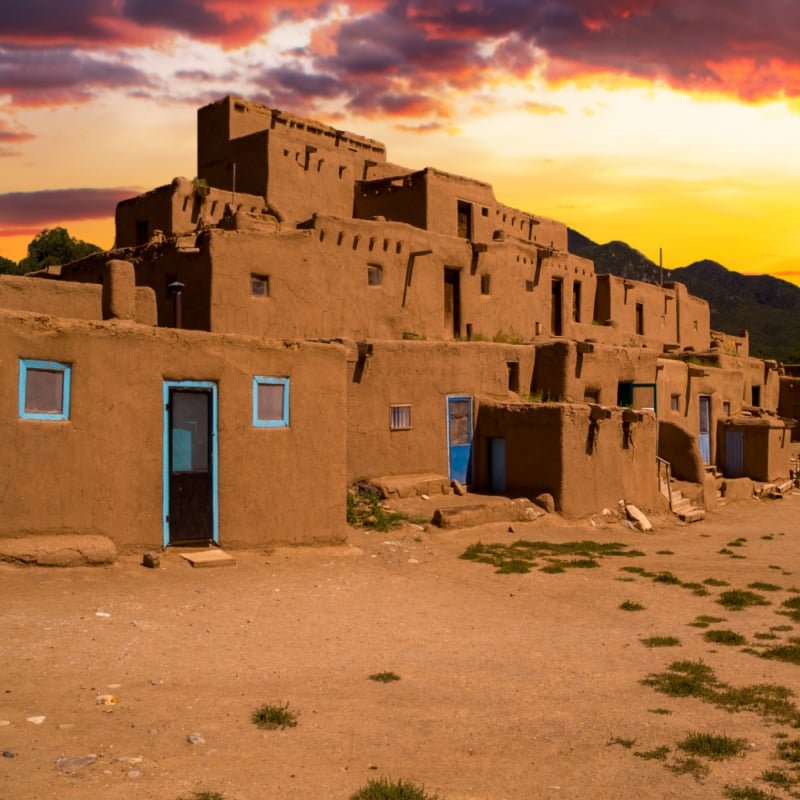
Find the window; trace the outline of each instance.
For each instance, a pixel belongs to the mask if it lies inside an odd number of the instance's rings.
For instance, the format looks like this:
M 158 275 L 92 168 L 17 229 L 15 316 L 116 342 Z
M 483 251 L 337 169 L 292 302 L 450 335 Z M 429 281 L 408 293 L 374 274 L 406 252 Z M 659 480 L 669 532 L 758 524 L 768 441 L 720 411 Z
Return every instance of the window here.
M 269 276 L 265 275 L 261 275 L 251 274 L 251 292 L 252 296 L 266 298 L 270 296 L 269 283 Z
M 528 292 L 533 292 L 535 287 L 535 284 L 533 280 L 526 280 L 525 283 L 525 291 Z
M 19 416 L 24 419 L 39 420 L 68 420 L 70 412 L 70 398 L 71 366 L 63 363 L 23 359 L 20 362 L 19 399 Z
M 752 406 L 759 407 L 761 403 L 761 387 L 758 385 L 753 385 L 751 388 L 751 392 Z
M 581 281 L 573 281 L 573 321 L 580 324 L 581 318 Z
M 508 388 L 510 392 L 518 393 L 520 385 L 520 366 L 518 362 L 506 362 L 508 377 Z
M 458 230 L 457 235 L 462 238 L 472 239 L 472 204 L 464 201 L 457 201 L 457 226 Z
M 635 308 L 635 328 L 636 334 L 640 335 L 644 335 L 644 308 L 642 303 L 636 303 Z
M 488 274 L 483 274 L 480 276 L 481 294 L 484 295 L 489 295 L 490 293 L 491 276 Z
M 411 429 L 411 405 L 394 405 L 390 407 L 390 430 L 407 430 Z
M 671 394 L 670 399 L 670 407 L 671 411 L 678 412 L 680 409 L 680 394 Z
M 289 378 L 256 376 L 253 379 L 253 426 L 270 428 L 283 427 L 289 427 L 289 390 L 290 382 Z
M 138 219 L 135 224 L 135 237 L 137 246 L 141 246 L 147 244 L 150 239 L 150 225 L 148 219 Z
M 369 286 L 381 286 L 383 281 L 382 276 L 383 271 L 381 265 L 371 264 L 367 265 L 368 270 L 367 277 Z

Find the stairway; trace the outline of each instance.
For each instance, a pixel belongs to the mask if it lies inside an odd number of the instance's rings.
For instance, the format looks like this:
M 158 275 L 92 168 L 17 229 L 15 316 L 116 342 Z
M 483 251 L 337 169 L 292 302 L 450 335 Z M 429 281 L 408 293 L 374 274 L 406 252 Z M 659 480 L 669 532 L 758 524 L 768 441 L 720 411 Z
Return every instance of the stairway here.
M 688 498 L 684 496 L 681 490 L 673 489 L 671 492 L 671 502 L 670 506 L 673 513 L 677 515 L 682 521 L 688 524 L 701 521 L 705 518 L 706 513 L 703 509 L 698 507 Z

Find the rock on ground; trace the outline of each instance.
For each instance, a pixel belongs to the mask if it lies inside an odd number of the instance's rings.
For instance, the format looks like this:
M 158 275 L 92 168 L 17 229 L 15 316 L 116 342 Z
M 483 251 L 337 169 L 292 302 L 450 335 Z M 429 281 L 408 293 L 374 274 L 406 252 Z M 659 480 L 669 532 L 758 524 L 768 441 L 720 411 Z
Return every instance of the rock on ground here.
M 117 548 L 107 536 L 96 535 L 64 534 L 55 535 L 28 536 L 17 538 L 0 538 L 0 561 L 29 565 L 61 567 L 104 565 L 113 563 L 117 558 Z

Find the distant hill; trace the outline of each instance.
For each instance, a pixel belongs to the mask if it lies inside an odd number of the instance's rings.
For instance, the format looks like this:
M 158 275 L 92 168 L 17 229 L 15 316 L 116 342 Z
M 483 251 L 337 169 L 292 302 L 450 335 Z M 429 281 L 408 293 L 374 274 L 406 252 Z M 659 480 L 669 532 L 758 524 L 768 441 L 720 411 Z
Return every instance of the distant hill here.
M 786 281 L 766 275 L 746 275 L 732 271 L 713 261 L 701 260 L 684 267 L 664 271 L 663 280 L 683 282 L 692 294 L 707 300 L 711 309 L 711 324 L 713 329 L 737 335 L 745 329 L 749 330 L 751 353 L 755 356 L 780 360 L 790 364 L 800 362 L 800 288 Z M 623 242 L 615 241 L 600 245 L 570 228 L 568 242 L 570 252 L 593 260 L 597 274 L 613 274 L 622 277 L 654 283 L 660 283 L 660 270 L 657 264 Z

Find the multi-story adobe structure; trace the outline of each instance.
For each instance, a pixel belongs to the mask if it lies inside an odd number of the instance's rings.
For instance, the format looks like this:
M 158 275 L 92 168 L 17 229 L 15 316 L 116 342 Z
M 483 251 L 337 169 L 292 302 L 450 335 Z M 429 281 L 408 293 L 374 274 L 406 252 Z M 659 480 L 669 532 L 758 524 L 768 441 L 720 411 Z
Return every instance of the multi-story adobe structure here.
M 477 490 L 513 495 L 552 494 L 561 513 L 583 516 L 624 498 L 647 509 L 661 507 L 657 459 L 670 463 L 674 476 L 716 488 L 708 470 L 765 481 L 788 475 L 789 422 L 778 417 L 778 365 L 749 357 L 747 340 L 710 331 L 708 305 L 676 282 L 660 286 L 595 274 L 592 262 L 568 252 L 566 225 L 498 203 L 490 185 L 428 168 L 417 171 L 389 163 L 383 144 L 231 96 L 198 111 L 198 172 L 118 205 L 115 249 L 29 277 L 0 279 L 2 349 L 0 434 L 15 457 L 3 466 L 6 498 L 0 536 L 22 531 L 102 530 L 124 546 L 212 539 L 229 545 L 342 538 L 346 486 L 385 475 L 437 475 L 466 483 Z

